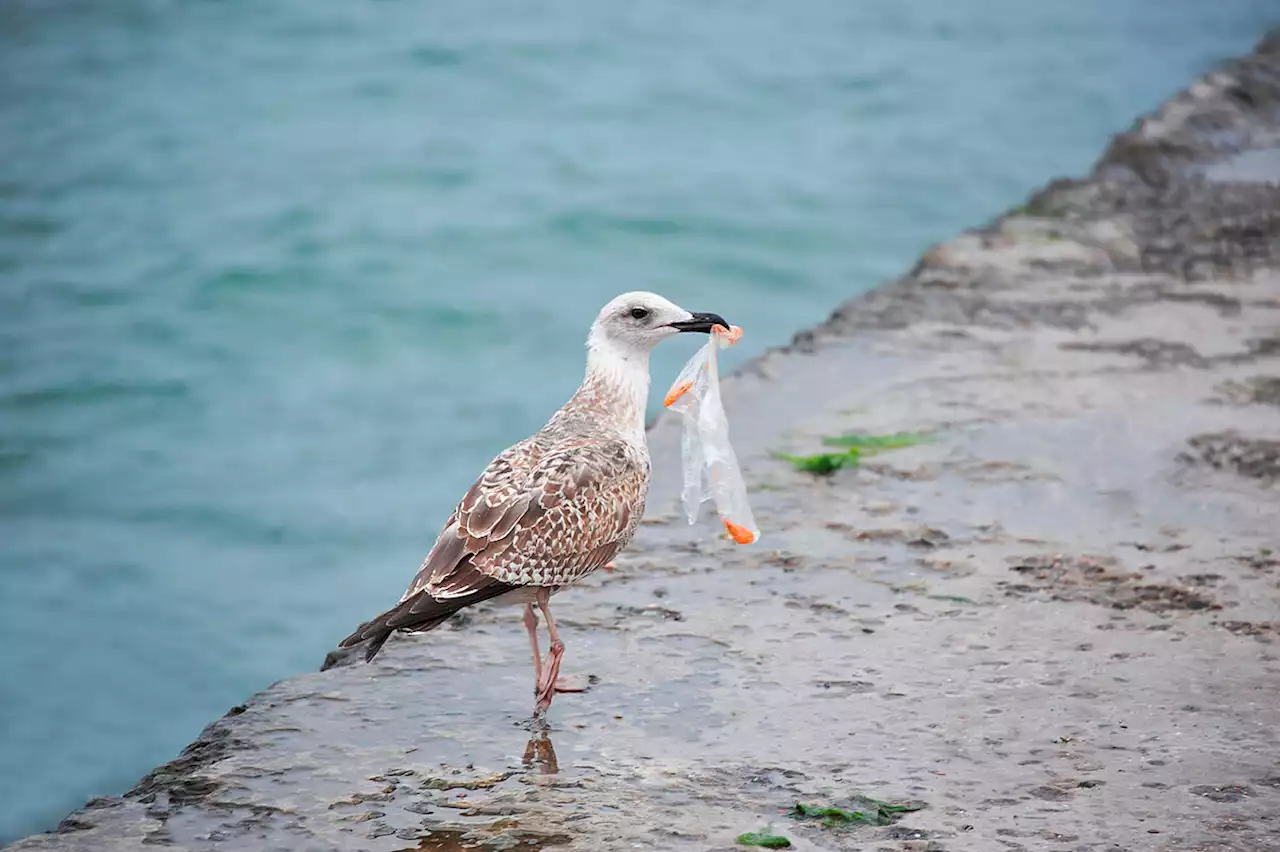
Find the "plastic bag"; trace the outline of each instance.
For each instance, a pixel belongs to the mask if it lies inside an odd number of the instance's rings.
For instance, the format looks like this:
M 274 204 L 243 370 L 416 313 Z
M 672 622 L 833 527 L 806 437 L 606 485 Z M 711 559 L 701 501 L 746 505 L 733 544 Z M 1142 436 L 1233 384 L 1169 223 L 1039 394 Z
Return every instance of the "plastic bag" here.
M 684 481 L 682 501 L 689 523 L 696 523 L 702 502 L 714 499 L 720 518 L 732 538 L 740 545 L 758 541 L 759 535 L 747 498 L 746 487 L 729 440 L 727 419 L 722 406 L 716 360 L 717 349 L 731 346 L 741 338 L 742 330 L 735 326 L 726 329 L 716 325 L 707 344 L 687 362 L 664 399 L 664 407 L 683 415 L 682 454 Z

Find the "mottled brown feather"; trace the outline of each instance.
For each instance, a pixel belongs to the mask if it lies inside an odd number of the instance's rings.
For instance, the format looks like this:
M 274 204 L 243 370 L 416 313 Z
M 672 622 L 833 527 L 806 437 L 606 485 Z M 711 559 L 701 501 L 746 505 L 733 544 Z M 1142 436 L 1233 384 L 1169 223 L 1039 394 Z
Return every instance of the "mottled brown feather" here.
M 402 601 L 422 591 L 448 594 L 449 577 L 464 557 L 477 571 L 503 582 L 519 585 L 561 586 L 570 583 L 598 567 L 593 554 L 603 548 L 615 554 L 630 540 L 647 491 L 648 458 L 619 439 L 584 440 L 546 450 L 541 435 L 516 445 L 495 459 L 458 505 L 452 522 L 441 534 Z
M 367 658 L 371 658 L 395 629 L 414 631 L 432 629 L 458 609 L 527 586 L 560 587 L 574 582 L 611 561 L 630 540 L 642 516 L 649 478 L 649 460 L 642 434 L 637 441 L 625 427 L 640 417 L 639 410 L 600 408 L 611 391 L 590 378 L 573 398 L 542 430 L 496 457 L 461 499 L 398 605 L 365 625 L 341 643 L 344 647 L 370 640 Z

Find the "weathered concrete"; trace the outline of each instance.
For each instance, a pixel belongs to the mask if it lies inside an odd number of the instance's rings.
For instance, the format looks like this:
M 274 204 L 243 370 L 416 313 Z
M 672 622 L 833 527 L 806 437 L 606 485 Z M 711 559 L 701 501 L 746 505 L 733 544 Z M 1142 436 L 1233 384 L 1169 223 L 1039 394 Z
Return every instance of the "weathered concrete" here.
M 748 469 L 765 541 L 743 549 L 676 519 L 677 424 L 659 421 L 651 433 L 659 481 L 644 530 L 617 569 L 556 600 L 570 645 L 566 668 L 597 676 L 591 692 L 557 700 L 548 732 L 530 731 L 526 645 L 515 610 L 481 611 L 427 636 L 394 640 L 376 665 L 343 667 L 282 682 L 214 724 L 176 761 L 158 769 L 124 797 L 92 801 L 53 834 L 20 841 L 13 850 L 106 850 L 156 844 L 177 849 L 729 849 L 736 834 L 770 823 L 799 849 L 1280 850 L 1280 230 L 1280 33 L 1249 57 L 1208 76 L 1115 140 L 1089 179 L 1056 182 L 1018 212 L 931 250 L 906 278 L 842 308 L 787 350 L 767 354 L 726 384 L 735 442 Z M 820 436 L 849 432 L 930 431 L 936 439 L 824 479 L 794 472 L 770 451 L 816 452 Z M 782 816 L 797 800 L 838 803 L 854 792 L 928 805 L 889 827 L 836 830 Z

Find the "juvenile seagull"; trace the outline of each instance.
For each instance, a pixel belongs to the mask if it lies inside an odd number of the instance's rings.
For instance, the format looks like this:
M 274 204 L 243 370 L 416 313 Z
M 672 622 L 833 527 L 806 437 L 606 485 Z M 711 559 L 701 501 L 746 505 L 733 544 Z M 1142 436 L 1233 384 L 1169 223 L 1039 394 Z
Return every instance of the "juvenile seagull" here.
M 531 644 L 535 678 L 535 715 L 546 711 L 557 691 L 582 691 L 558 676 L 564 649 L 549 607 L 550 596 L 608 563 L 632 539 L 643 513 L 651 472 L 643 421 L 650 381 L 649 352 L 661 341 L 680 332 L 706 332 L 729 323 L 715 313 L 692 313 L 651 292 L 631 292 L 616 297 L 602 309 L 588 333 L 586 377 L 574 395 L 536 434 L 496 456 L 458 504 L 399 604 L 363 625 L 340 644 L 347 648 L 367 641 L 366 661 L 371 661 L 394 631 L 423 632 L 433 629 L 461 609 L 488 600 L 524 605 L 524 622 Z M 536 604 L 545 619 L 551 646 L 545 662 L 538 651 Z

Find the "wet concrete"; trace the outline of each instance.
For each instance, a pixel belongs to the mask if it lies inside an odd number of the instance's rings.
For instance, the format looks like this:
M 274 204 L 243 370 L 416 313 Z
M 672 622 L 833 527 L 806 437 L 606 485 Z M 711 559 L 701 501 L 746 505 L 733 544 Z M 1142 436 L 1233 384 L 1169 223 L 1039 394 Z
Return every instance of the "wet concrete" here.
M 1273 399 L 1280 365 L 1280 187 L 1250 173 L 1205 170 L 1280 143 L 1280 35 L 1196 84 L 1115 140 L 1089 179 L 1057 182 L 1003 219 L 932 249 L 906 278 L 839 308 L 829 321 L 726 381 L 726 403 L 765 539 L 745 549 L 720 538 L 711 524 L 689 529 L 677 515 L 678 424 L 663 419 L 650 431 L 657 477 L 645 526 L 616 569 L 556 598 L 569 649 L 565 669 L 594 676 L 590 692 L 557 698 L 545 729 L 532 724 L 528 650 L 517 611 L 481 609 L 427 636 L 395 638 L 373 666 L 343 666 L 281 682 L 210 726 L 193 746 L 122 797 L 94 800 L 51 834 L 20 841 L 13 850 L 169 848 L 191 850 L 731 849 L 738 834 L 770 825 L 798 850 L 1280 850 L 1280 487 L 1280 408 Z M 822 437 L 849 432 L 928 431 L 934 439 L 823 478 L 796 472 L 772 454 L 820 452 Z M 888 826 L 835 828 L 785 815 L 798 802 L 840 805 L 858 794 L 925 805 Z

